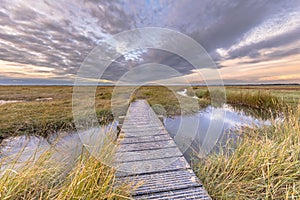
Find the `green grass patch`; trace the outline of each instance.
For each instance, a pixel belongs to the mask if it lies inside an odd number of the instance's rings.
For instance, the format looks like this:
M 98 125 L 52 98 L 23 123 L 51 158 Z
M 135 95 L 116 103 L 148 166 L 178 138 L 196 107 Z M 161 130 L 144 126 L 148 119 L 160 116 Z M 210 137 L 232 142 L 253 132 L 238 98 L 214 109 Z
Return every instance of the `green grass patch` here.
M 0 100 L 20 100 L 24 102 L 21 102 L 5 104 L 0 106 L 0 140 L 6 137 L 27 134 L 31 134 L 45 136 L 60 131 L 73 131 L 75 127 L 73 119 L 72 106 L 72 96 L 73 88 L 70 86 L 0 86 Z M 110 99 L 113 87 L 98 87 L 95 96 L 95 108 L 99 123 L 104 124 L 113 119 L 110 107 Z M 44 98 L 54 98 L 51 100 L 38 101 L 37 99 L 41 99 Z
M 201 108 L 205 107 L 209 104 L 207 100 L 199 100 L 201 101 L 188 97 L 184 97 L 180 95 L 179 96 L 176 92 L 184 89 L 184 87 L 176 86 L 169 87 L 172 89 L 160 86 L 146 86 L 138 89 L 133 96 L 134 99 L 146 99 L 152 107 L 154 104 L 157 108 L 158 105 L 165 110 L 168 116 L 184 114 L 189 114 L 193 113 L 198 112 L 200 107 Z M 193 88 L 189 88 L 189 92 L 193 95 L 195 95 L 193 91 L 190 90 Z

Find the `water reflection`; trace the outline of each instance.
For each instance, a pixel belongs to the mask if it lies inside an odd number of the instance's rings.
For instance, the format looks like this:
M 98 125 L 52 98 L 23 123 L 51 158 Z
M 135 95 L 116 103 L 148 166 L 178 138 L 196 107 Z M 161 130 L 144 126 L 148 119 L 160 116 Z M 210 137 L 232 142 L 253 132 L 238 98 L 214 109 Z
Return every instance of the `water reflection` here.
M 187 89 L 185 89 L 181 91 L 177 91 L 177 95 L 178 94 L 185 97 L 189 97 L 187 93 Z M 192 98 L 199 99 L 195 94 Z
M 257 118 L 251 115 L 249 110 L 238 109 L 226 104 L 221 107 L 216 108 L 216 107 L 209 106 L 195 114 L 184 116 L 176 116 L 171 118 L 165 118 L 164 123 L 166 128 L 184 154 L 189 161 L 194 152 L 198 152 L 200 151 L 204 141 L 210 137 L 206 134 L 210 128 L 210 133 L 214 133 L 214 129 L 212 121 L 218 124 L 218 120 L 223 123 L 222 124 L 221 134 L 216 139 L 221 138 L 228 133 L 230 137 L 235 137 L 235 132 L 245 127 L 258 127 L 271 124 L 270 120 L 265 120 L 261 118 Z M 0 171 L 10 166 L 6 164 L 13 162 L 17 156 L 19 164 L 30 159 L 33 160 L 46 151 L 50 149 L 54 150 L 53 159 L 55 159 L 66 163 L 74 161 L 79 156 L 82 151 L 83 143 L 94 152 L 99 151 L 100 144 L 103 143 L 103 135 L 110 131 L 116 133 L 117 131 L 117 122 L 113 122 L 105 126 L 103 126 L 78 133 L 69 134 L 67 133 L 61 133 L 55 134 L 46 139 L 42 137 L 34 136 L 21 136 L 8 138 L 4 140 L 0 146 L 0 160 L 5 157 L 5 163 L 1 165 Z M 191 122 L 189 123 L 183 123 L 187 127 L 179 127 L 180 121 Z M 191 123 L 195 125 L 195 122 L 199 124 L 195 131 L 194 126 L 188 125 Z M 225 113 L 225 115 L 218 115 L 218 113 Z M 224 119 L 216 119 L 218 116 Z M 188 143 L 189 148 L 185 147 Z M 216 144 L 212 142 L 209 144 Z M 211 137 L 214 139 L 217 137 Z
M 47 151 L 51 149 L 51 152 L 53 152 L 51 159 L 55 161 L 67 163 L 72 162 L 81 154 L 83 148 L 83 144 L 93 152 L 100 152 L 101 145 L 104 141 L 105 136 L 109 131 L 116 134 L 117 130 L 117 122 L 114 122 L 107 125 L 96 128 L 91 129 L 77 133 L 69 133 L 61 132 L 53 135 L 46 139 L 42 137 L 36 136 L 24 136 L 11 137 L 3 140 L 0 146 L 0 172 L 14 164 L 14 168 L 17 168 L 26 162 L 30 161 L 34 161 L 42 154 Z
M 12 103 L 22 102 L 24 101 L 18 100 L 0 100 L 0 106 L 5 104 Z
M 205 140 L 208 136 L 208 131 L 210 126 L 214 126 L 213 122 L 216 116 L 212 113 L 221 113 L 225 113 L 221 132 L 219 139 L 223 136 L 231 133 L 232 137 L 234 137 L 234 132 L 239 130 L 245 127 L 260 127 L 264 125 L 269 125 L 271 124 L 270 120 L 264 120 L 260 118 L 256 118 L 250 115 L 242 110 L 238 110 L 229 105 L 226 104 L 221 107 L 216 108 L 216 107 L 209 106 L 205 109 L 198 112 L 198 113 L 186 116 L 177 116 L 170 118 L 165 118 L 164 123 L 166 128 L 181 150 L 185 151 L 185 156 L 189 158 L 192 151 L 197 152 L 201 151 L 203 145 Z M 189 130 L 189 127 L 180 127 L 180 123 L 185 120 L 189 121 L 193 121 L 197 120 L 199 125 L 197 130 Z M 185 144 L 188 143 L 184 140 L 192 140 L 190 148 L 186 151 Z M 191 132 L 197 132 L 193 137 L 190 136 Z M 177 137 L 177 135 L 182 135 L 183 133 L 187 137 Z M 184 133 L 180 132 L 185 129 Z

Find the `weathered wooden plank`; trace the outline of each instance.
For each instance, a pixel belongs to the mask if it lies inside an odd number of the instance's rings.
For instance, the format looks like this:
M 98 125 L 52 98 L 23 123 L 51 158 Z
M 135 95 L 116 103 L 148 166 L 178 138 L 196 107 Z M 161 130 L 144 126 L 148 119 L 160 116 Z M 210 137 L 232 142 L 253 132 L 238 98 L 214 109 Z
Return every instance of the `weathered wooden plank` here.
M 129 132 L 125 132 L 122 130 L 120 134 L 123 134 L 125 138 L 126 137 L 139 137 L 146 136 L 157 135 L 168 134 L 168 132 L 164 129 L 160 129 L 162 130 L 152 130 L 144 131 L 140 130 L 140 131 Z
M 143 183 L 132 194 L 135 199 L 211 199 L 207 193 L 178 148 L 154 112 L 146 101 L 136 101 L 131 104 L 127 112 L 118 141 L 120 145 L 119 149 L 116 154 L 117 173 L 118 181 L 128 180 L 136 184 Z
M 174 190 L 184 189 L 188 187 L 196 187 L 200 185 L 201 185 L 197 178 L 191 169 L 187 169 L 189 170 L 181 170 L 165 172 L 161 173 L 161 172 L 151 174 L 147 174 L 138 176 L 128 177 L 121 178 L 120 181 L 127 181 L 132 183 L 141 185 L 138 189 L 134 191 L 133 195 L 141 195 L 160 192 L 164 192 Z
M 133 124 L 134 123 L 128 124 L 130 123 L 126 123 L 126 125 L 123 125 L 122 128 L 125 129 L 132 129 L 132 127 L 141 128 L 156 128 L 157 126 L 161 126 L 159 123 L 155 124 L 150 124 L 146 123 L 148 124 L 137 123 Z
M 161 141 L 167 141 L 172 140 L 173 142 L 172 138 L 168 137 L 170 136 L 166 134 L 162 134 L 160 135 L 154 135 L 135 137 L 126 137 L 126 134 L 121 140 L 120 138 L 119 142 L 121 145 L 120 149 L 121 148 L 124 146 L 126 145 L 124 144 L 138 143 L 153 142 L 153 143 Z
M 127 123 L 129 127 L 130 125 L 130 128 L 135 125 L 146 125 L 154 127 L 159 126 L 163 126 L 162 122 L 161 121 L 153 120 L 149 119 L 151 118 L 140 119 L 141 118 L 137 119 L 127 119 L 126 121 L 126 125 L 123 123 L 125 126 L 123 127 L 126 127 Z M 146 124 L 142 122 L 147 122 L 147 124 Z
M 123 176 L 128 176 L 146 174 L 158 172 L 171 171 L 185 169 L 190 169 L 190 167 L 186 160 L 185 161 L 184 157 L 180 157 L 178 158 L 169 158 L 150 160 L 131 162 L 120 163 L 120 165 L 116 167 L 118 171 L 117 174 L 118 177 Z
M 143 132 L 145 133 L 150 132 L 161 131 L 165 131 L 167 133 L 165 130 L 165 128 L 161 126 L 151 127 L 143 127 L 133 126 L 130 128 L 126 128 L 122 127 L 122 131 L 127 133 L 128 134 L 134 133 L 137 132 Z
M 172 199 L 173 200 L 178 199 L 187 200 L 185 199 L 192 200 L 211 200 L 211 199 L 204 188 L 200 186 L 198 187 L 190 187 L 185 189 L 177 190 L 173 190 L 165 192 L 156 193 L 134 196 L 134 199 L 140 200 L 138 199 L 145 200 L 168 200 Z
M 158 141 L 154 142 L 152 141 L 141 143 L 131 143 L 124 145 L 120 146 L 122 147 L 118 149 L 118 152 L 137 151 L 147 150 L 160 149 L 165 148 L 169 148 L 171 147 L 176 148 L 176 145 L 174 141 L 172 140 L 161 140 L 163 141 Z
M 182 156 L 182 154 L 178 148 L 173 146 L 174 147 L 169 148 L 157 149 L 149 149 L 141 151 L 132 151 L 118 152 L 116 158 L 117 162 L 130 162 L 147 160 L 160 159 L 174 157 L 178 157 Z

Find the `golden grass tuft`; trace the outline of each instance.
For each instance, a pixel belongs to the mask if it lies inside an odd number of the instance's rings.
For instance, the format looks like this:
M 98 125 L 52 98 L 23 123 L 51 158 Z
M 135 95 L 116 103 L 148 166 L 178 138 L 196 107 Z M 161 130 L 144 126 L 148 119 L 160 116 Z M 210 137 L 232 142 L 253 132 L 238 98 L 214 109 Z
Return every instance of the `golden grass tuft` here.
M 228 142 L 225 148 L 221 152 L 210 155 L 204 160 L 196 164 L 195 167 L 198 175 L 203 182 L 210 195 L 215 199 L 300 199 L 300 104 L 296 110 L 290 110 L 285 114 L 283 123 L 273 120 L 272 126 L 258 129 L 247 129 L 234 145 L 233 142 Z
M 105 141 L 105 147 L 103 147 L 95 159 L 84 147 L 78 158 L 73 162 L 67 162 L 56 159 L 53 158 L 54 153 L 53 149 L 47 150 L 41 155 L 34 158 L 30 157 L 27 161 L 20 163 L 16 157 L 14 162 L 9 163 L 9 167 L 5 166 L 5 158 L 0 161 L 0 170 L 2 167 L 2 172 L 0 180 L 0 199 L 27 199 L 59 199 L 63 200 L 76 199 L 130 199 L 130 195 L 135 186 L 132 184 L 118 181 L 115 176 L 116 170 L 106 164 L 114 161 L 114 154 L 116 145 Z M 105 164 L 96 158 L 101 158 L 101 161 L 105 160 Z

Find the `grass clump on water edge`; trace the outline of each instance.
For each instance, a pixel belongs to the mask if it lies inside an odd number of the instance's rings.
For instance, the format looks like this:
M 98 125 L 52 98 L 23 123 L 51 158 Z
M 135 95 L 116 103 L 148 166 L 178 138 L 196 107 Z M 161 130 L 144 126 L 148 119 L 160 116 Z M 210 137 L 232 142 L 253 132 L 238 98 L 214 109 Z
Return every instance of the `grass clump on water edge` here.
M 227 97 L 227 102 L 231 104 L 238 105 L 246 106 L 258 109 L 268 110 L 270 109 L 279 110 L 281 109 L 283 105 L 282 104 L 277 97 L 273 95 L 268 91 L 259 90 L 257 91 L 228 91 L 226 95 Z
M 227 88 L 226 93 L 220 89 L 216 88 L 212 88 L 211 91 L 201 88 L 200 89 L 196 89 L 195 92 L 196 96 L 200 99 L 206 99 L 211 101 L 211 103 L 216 103 L 221 102 L 220 106 L 226 99 L 226 103 L 228 103 L 234 105 L 246 106 L 248 107 L 262 110 L 267 111 L 271 109 L 274 110 L 278 110 L 278 111 L 282 110 L 282 107 L 286 106 L 277 96 L 273 95 L 270 91 L 258 90 L 238 90 L 228 89 Z
M 130 199 L 130 194 L 134 188 L 132 183 L 118 182 L 115 175 L 116 170 L 113 168 L 99 161 L 99 157 L 106 160 L 108 159 L 112 162 L 114 151 L 112 148 L 114 145 L 105 145 L 105 147 L 97 158 L 94 157 L 84 148 L 76 160 L 66 164 L 66 161 L 59 161 L 53 158 L 54 153 L 53 149 L 47 150 L 40 155 L 29 158 L 27 161 L 23 162 L 18 161 L 18 157 L 13 160 L 15 161 L 8 163 L 4 158 L 0 159 L 1 178 L 0 179 L 0 199 L 60 199 L 64 200 L 73 199 Z M 21 155 L 22 151 L 18 154 Z
M 257 129 L 247 129 L 235 144 L 228 142 L 225 148 L 221 152 L 210 155 L 194 166 L 198 174 L 209 194 L 215 199 L 300 199 L 300 107 L 300 103 L 297 108 L 286 113 L 282 122 L 273 121 L 271 126 Z
M 132 184 L 124 184 L 116 186 L 115 170 L 98 161 L 97 159 L 89 155 L 84 155 L 83 153 L 80 157 L 74 168 L 71 172 L 66 179 L 65 183 L 61 186 L 56 198 L 60 199 L 121 199 L 130 199 L 130 191 L 132 191 Z

